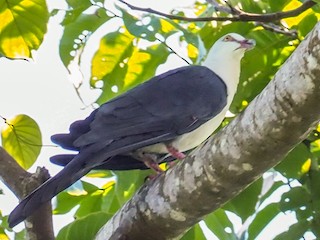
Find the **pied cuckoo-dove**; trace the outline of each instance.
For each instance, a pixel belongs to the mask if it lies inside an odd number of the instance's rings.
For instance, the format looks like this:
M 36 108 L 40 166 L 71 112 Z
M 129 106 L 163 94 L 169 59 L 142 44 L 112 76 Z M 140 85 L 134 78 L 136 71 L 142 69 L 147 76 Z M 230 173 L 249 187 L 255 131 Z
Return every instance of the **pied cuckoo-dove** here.
M 164 161 L 170 161 L 174 158 L 183 158 L 184 152 L 197 146 L 209 137 L 222 122 L 235 94 L 239 80 L 240 72 L 240 62 L 246 50 L 251 49 L 255 44 L 253 40 L 247 39 L 236 33 L 230 33 L 217 40 L 210 50 L 202 66 L 188 66 L 175 69 L 154 77 L 135 88 L 105 103 L 95 110 L 84 120 L 74 122 L 71 126 L 69 134 L 58 134 L 53 136 L 52 140 L 64 148 L 77 151 L 77 154 L 59 155 L 52 157 L 51 161 L 65 166 L 58 174 L 49 179 L 20 202 L 10 215 L 8 220 L 11 227 L 16 225 L 28 217 L 44 203 L 51 200 L 57 194 L 67 188 L 94 168 L 101 168 L 113 170 L 143 169 L 150 168 L 160 171 L 157 164 Z M 159 161 L 156 157 L 170 154 L 169 158 L 163 158 Z

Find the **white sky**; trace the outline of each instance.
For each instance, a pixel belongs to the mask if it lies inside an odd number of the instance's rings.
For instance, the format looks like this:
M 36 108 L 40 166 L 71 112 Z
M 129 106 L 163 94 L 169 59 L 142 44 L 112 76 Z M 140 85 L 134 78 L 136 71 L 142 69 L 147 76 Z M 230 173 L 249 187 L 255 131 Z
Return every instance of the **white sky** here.
M 62 32 L 59 22 L 55 17 L 50 22 L 44 42 L 38 51 L 34 53 L 34 62 L 18 61 L 14 61 L 3 58 L 0 59 L 0 69 L 1 73 L 0 86 L 0 115 L 9 118 L 18 114 L 26 114 L 32 117 L 39 125 L 41 129 L 43 137 L 43 144 L 51 144 L 50 137 L 53 134 L 67 131 L 70 123 L 77 119 L 81 119 L 87 116 L 91 109 L 82 110 L 83 105 L 78 98 L 71 83 L 67 72 L 60 60 L 58 52 L 59 42 Z M 177 6 L 187 6 L 191 4 L 193 0 L 182 1 L 162 0 L 160 5 L 159 1 L 143 0 L 129 1 L 130 3 L 144 7 L 150 7 L 162 11 L 168 11 Z M 41 152 L 37 166 L 46 166 L 52 175 L 61 169 L 55 166 L 48 161 L 49 157 L 58 153 L 61 149 L 49 147 L 44 147 Z M 9 214 L 17 203 L 16 199 L 11 192 L 0 183 L 0 188 L 4 189 L 5 196 L 0 195 L 0 208 L 4 214 Z M 72 221 L 72 217 L 63 215 L 54 217 L 56 232 L 68 222 Z M 82 94 L 86 102 L 89 103 L 97 96 L 87 89 Z M 62 8 L 62 0 L 51 1 L 50 8 Z M 293 222 L 292 217 L 283 217 L 280 221 L 286 225 Z M 171 61 L 166 64 L 165 68 L 169 69 L 174 67 Z M 88 61 L 85 67 L 85 72 L 89 72 L 90 66 Z M 260 239 L 268 239 L 269 233 L 260 236 Z M 283 230 L 283 226 L 281 227 L 276 223 L 274 228 Z M 34 172 L 36 165 L 29 170 Z M 0 119 L 0 128 L 4 124 Z M 99 31 L 102 35 L 106 29 Z M 92 53 L 88 52 L 88 59 Z M 18 228 L 24 227 L 21 223 Z M 177 66 L 176 61 L 174 65 Z

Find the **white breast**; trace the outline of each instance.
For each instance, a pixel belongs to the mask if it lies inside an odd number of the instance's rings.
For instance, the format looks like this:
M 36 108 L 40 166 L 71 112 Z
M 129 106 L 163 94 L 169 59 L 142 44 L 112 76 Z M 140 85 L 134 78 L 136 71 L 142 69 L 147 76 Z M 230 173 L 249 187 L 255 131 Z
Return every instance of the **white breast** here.
M 183 152 L 187 151 L 196 147 L 206 140 L 219 126 L 223 120 L 225 116 L 227 110 L 229 106 L 226 106 L 219 114 L 212 119 L 208 121 L 202 125 L 198 128 L 192 131 L 193 132 L 186 133 L 178 137 L 171 143 L 173 147 L 174 147 L 181 152 Z M 158 143 L 160 144 L 156 144 L 143 148 L 143 151 L 153 153 L 168 153 L 167 149 L 163 143 Z

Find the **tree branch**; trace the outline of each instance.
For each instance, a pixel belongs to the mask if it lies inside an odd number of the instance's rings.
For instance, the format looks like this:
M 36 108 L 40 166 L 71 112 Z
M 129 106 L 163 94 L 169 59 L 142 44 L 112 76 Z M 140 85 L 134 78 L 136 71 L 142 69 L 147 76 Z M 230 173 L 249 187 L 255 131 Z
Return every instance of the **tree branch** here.
M 207 215 L 235 196 L 263 173 L 281 161 L 287 153 L 306 137 L 310 131 L 320 119 L 320 110 L 318 106 L 320 95 L 320 43 L 320 22 L 285 63 L 277 73 L 274 78 L 256 99 L 249 105 L 245 111 L 236 118 L 230 124 L 173 168 L 143 186 L 114 216 L 97 234 L 96 239 L 175 239 L 182 235 L 192 226 Z
M 118 0 L 129 7 L 130 9 L 140 11 L 146 12 L 154 14 L 165 17 L 169 19 L 176 20 L 191 22 L 196 22 L 219 21 L 226 21 L 239 22 L 237 21 L 246 22 L 254 21 L 261 22 L 272 22 L 287 18 L 293 17 L 297 16 L 303 12 L 317 4 L 317 3 L 310 0 L 304 1 L 302 5 L 295 9 L 283 12 L 268 13 L 264 14 L 260 14 L 250 13 L 238 10 L 234 12 L 232 17 L 205 17 L 193 18 L 175 15 L 168 14 L 149 8 L 138 7 L 128 3 L 123 0 Z
M 50 177 L 48 171 L 44 168 L 38 168 L 35 174 L 31 174 L 26 171 L 0 146 L 0 179 L 17 197 L 17 198 L 21 199 L 40 185 Z M 52 209 L 51 202 L 48 202 L 40 208 L 30 217 L 25 221 L 25 225 L 26 229 L 27 239 L 32 240 L 38 240 L 45 239 L 49 240 L 54 239 L 53 227 L 52 220 Z

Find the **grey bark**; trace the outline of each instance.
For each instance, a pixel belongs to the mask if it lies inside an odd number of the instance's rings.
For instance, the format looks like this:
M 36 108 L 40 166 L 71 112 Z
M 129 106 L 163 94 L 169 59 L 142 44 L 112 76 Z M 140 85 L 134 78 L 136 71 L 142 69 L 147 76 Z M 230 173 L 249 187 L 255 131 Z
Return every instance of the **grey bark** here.
M 206 215 L 218 208 L 228 200 L 232 198 L 266 171 L 281 161 L 287 153 L 306 137 L 310 131 L 320 119 L 320 110 L 319 106 L 320 94 L 320 24 L 317 24 L 314 29 L 284 64 L 266 88 L 251 103 L 244 112 L 235 119 L 225 128 L 196 150 L 176 166 L 160 176 L 144 185 L 114 216 L 100 231 L 96 236 L 96 240 L 109 239 L 177 239 Z
M 26 171 L 0 146 L 0 180 L 16 195 L 18 199 L 21 199 L 33 190 L 44 182 L 50 177 L 48 171 L 44 168 L 38 168 L 36 173 L 32 174 Z M 51 201 L 42 206 L 31 216 L 25 221 L 26 233 L 26 239 L 31 240 L 40 240 L 44 239 L 49 240 L 54 239 L 54 235 L 52 221 L 52 210 Z

